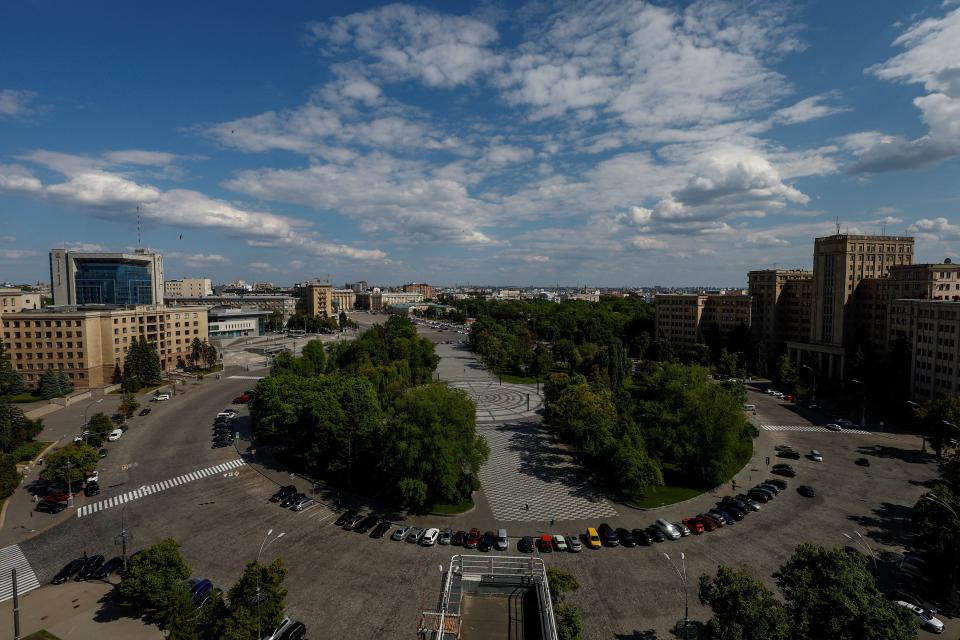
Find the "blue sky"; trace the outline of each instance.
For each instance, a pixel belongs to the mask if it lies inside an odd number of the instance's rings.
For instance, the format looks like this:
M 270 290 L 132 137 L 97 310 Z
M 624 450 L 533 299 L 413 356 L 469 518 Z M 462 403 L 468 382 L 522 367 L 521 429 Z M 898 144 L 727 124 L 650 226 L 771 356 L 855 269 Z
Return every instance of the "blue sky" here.
M 809 265 L 813 236 L 831 233 L 837 218 L 847 232 L 916 234 L 921 261 L 956 257 L 960 230 L 960 5 L 956 2 L 717 2 L 468 3 L 400 4 L 291 2 L 181 3 L 15 3 L 5 9 L 0 33 L 0 282 L 48 279 L 47 250 L 56 245 L 123 250 L 137 245 L 137 207 L 141 213 L 144 245 L 165 253 L 168 277 L 240 278 L 288 283 L 313 276 L 349 281 L 621 286 L 744 283 L 748 268 Z

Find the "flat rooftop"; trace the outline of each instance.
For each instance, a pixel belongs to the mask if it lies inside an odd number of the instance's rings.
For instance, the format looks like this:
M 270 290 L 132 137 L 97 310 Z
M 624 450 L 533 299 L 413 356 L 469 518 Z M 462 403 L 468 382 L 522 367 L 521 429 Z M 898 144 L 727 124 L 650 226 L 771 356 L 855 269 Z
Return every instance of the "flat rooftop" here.
M 536 609 L 537 605 L 534 593 L 528 588 L 517 588 L 512 591 L 503 593 L 473 594 L 465 595 L 461 607 L 461 640 L 541 640 L 542 634 Z

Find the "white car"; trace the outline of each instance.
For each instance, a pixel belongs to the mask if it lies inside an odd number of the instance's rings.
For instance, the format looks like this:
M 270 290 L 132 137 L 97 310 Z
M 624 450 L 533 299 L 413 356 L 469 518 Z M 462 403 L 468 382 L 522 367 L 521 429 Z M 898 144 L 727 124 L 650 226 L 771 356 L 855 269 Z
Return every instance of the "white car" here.
M 165 393 L 163 394 L 159 394 L 155 396 L 154 396 L 153 400 L 156 401 L 163 401 L 170 400 L 170 395 Z
M 825 426 L 829 430 L 838 432 L 843 430 L 843 426 L 842 428 L 839 424 L 834 423 L 830 423 Z
M 923 628 L 938 634 L 944 632 L 944 626 L 942 622 L 928 611 L 918 606 L 901 600 L 896 603 L 912 611 L 916 617 L 918 624 Z
M 568 546 L 565 539 L 563 535 L 558 534 L 553 536 L 554 545 L 557 551 L 568 551 Z
M 439 529 L 435 528 L 429 528 L 423 535 L 420 544 L 424 546 L 432 546 L 436 543 L 440 533 Z
M 120 439 L 124 432 L 120 429 L 115 429 L 109 434 L 107 439 L 110 441 L 116 441 Z
M 679 539 L 681 535 L 680 531 L 671 523 L 661 518 L 655 521 L 655 524 L 667 538 L 674 540 Z
M 822 462 L 823 461 L 823 457 L 821 453 L 817 450 L 811 450 L 810 455 L 811 460 L 818 462 Z
M 98 471 L 94 471 L 86 478 L 85 482 L 88 483 L 95 482 L 99 483 L 99 473 Z

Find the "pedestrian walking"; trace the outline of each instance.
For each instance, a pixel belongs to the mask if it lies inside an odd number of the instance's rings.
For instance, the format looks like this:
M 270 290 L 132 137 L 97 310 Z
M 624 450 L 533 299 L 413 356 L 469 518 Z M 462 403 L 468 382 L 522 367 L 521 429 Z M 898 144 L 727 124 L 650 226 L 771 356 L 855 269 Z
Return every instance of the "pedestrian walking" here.
M 555 519 L 552 517 L 551 516 L 550 524 L 551 528 L 554 527 L 555 523 Z
M 528 511 L 529 511 L 529 504 L 527 503 L 525 503 L 525 510 Z

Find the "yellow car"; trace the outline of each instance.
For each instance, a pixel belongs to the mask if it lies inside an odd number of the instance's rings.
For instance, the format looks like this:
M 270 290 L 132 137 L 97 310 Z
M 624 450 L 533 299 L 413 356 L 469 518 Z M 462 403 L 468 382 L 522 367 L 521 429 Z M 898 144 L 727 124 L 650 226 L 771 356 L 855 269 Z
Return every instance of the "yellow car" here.
M 592 549 L 598 549 L 602 548 L 601 540 L 596 529 L 591 527 L 587 529 L 587 542 L 588 546 Z

